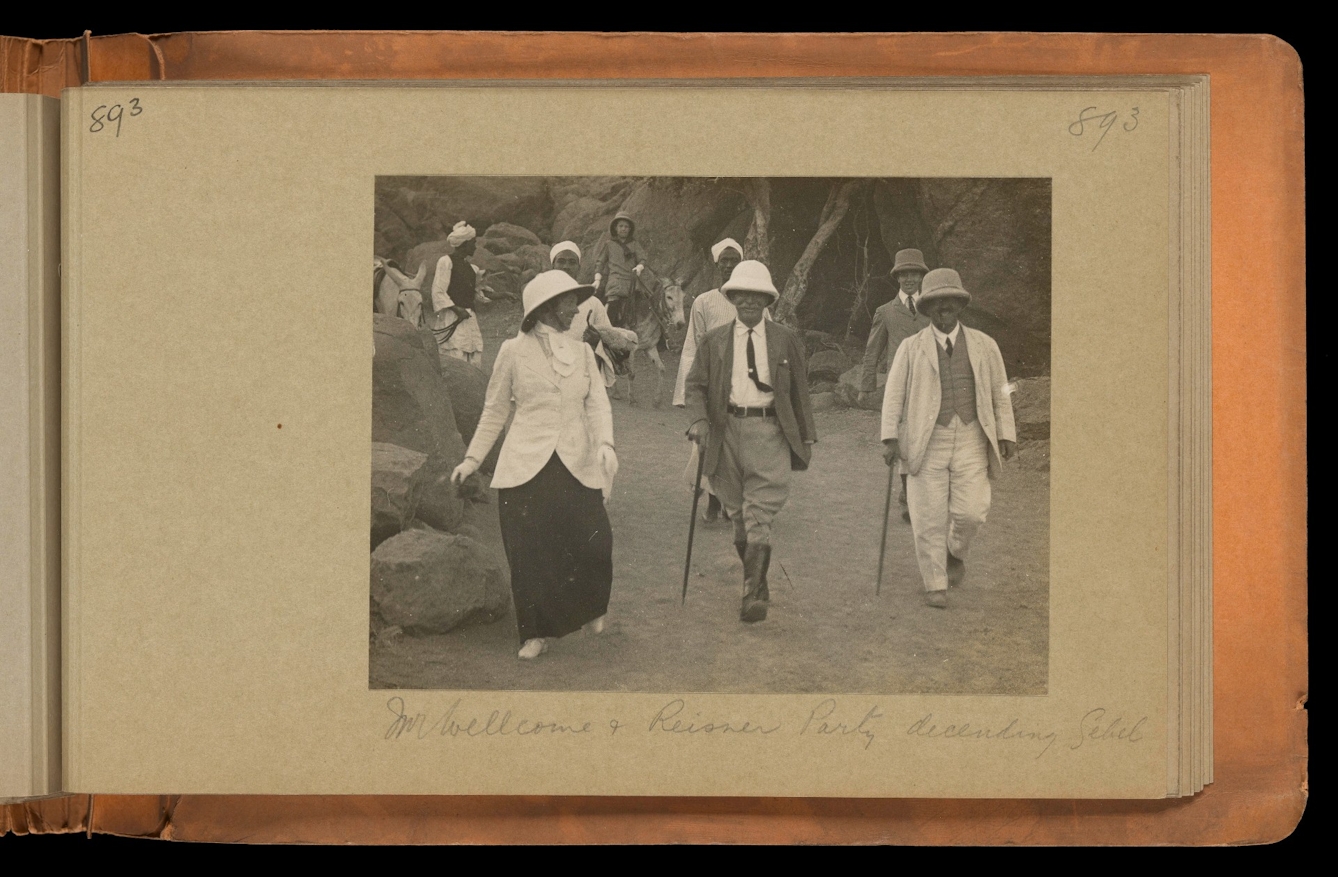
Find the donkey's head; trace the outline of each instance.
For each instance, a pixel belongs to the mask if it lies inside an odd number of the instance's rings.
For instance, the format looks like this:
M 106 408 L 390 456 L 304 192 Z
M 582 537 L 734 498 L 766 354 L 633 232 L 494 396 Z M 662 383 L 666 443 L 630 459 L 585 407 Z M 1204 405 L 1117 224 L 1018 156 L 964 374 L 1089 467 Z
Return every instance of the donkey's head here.
M 666 280 L 663 289 L 663 296 L 666 309 L 671 322 L 675 329 L 682 329 L 686 324 L 684 309 L 686 295 L 679 281 L 675 280 Z

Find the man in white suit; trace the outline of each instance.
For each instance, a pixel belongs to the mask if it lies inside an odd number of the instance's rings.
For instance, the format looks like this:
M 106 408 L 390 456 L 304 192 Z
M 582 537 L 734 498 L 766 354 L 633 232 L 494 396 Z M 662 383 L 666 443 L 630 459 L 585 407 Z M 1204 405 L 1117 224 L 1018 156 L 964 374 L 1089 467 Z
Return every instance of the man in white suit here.
M 984 333 L 960 324 L 958 317 L 971 299 L 955 270 L 942 268 L 927 272 L 917 307 L 929 316 L 932 323 L 902 343 L 894 356 L 884 394 L 881 427 L 885 462 L 890 466 L 900 459 L 907 476 L 907 496 L 918 563 L 928 606 L 946 608 L 948 587 L 961 585 L 971 542 L 988 515 L 991 497 L 990 482 L 1015 452 L 1016 435 L 1004 364 L 996 342 Z

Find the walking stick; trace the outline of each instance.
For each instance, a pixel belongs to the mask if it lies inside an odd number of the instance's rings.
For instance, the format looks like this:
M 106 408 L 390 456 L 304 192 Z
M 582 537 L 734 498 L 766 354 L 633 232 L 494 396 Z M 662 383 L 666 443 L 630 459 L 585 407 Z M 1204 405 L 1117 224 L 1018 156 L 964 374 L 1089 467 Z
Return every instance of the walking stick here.
M 704 448 L 698 443 L 697 450 L 699 458 L 695 480 L 693 484 L 693 499 L 687 546 L 687 553 L 683 579 L 681 605 L 685 605 L 690 571 L 690 565 L 699 501 L 702 491 L 701 484 L 704 468 Z
M 895 476 L 895 466 L 888 466 L 889 474 L 882 528 L 875 594 L 880 594 L 883 571 L 886 545 Z

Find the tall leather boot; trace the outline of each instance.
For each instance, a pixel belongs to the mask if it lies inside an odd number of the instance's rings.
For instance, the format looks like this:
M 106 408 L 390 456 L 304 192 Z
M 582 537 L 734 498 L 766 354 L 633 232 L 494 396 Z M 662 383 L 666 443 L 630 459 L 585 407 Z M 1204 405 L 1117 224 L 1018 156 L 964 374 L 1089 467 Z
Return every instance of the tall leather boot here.
M 745 591 L 741 604 L 740 619 L 748 624 L 766 620 L 768 604 L 761 594 L 762 588 L 762 572 L 765 555 L 769 553 L 769 546 L 756 543 L 751 543 L 746 546 L 744 561 Z

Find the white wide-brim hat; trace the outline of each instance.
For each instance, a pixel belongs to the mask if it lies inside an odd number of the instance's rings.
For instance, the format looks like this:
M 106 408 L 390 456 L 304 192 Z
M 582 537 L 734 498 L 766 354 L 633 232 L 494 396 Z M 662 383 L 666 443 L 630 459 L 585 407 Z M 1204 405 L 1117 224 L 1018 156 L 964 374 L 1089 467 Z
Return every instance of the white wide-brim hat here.
M 730 278 L 721 286 L 721 292 L 728 297 L 731 292 L 756 292 L 770 295 L 773 305 L 780 297 L 774 285 L 768 268 L 758 260 L 744 260 L 736 266 Z
M 564 271 L 553 269 L 539 274 L 524 287 L 522 295 L 523 311 L 523 321 L 528 319 L 542 304 L 567 292 L 576 292 L 579 299 L 583 300 L 593 293 L 593 287 L 588 284 L 581 284 Z
M 971 295 L 963 286 L 960 276 L 956 270 L 945 268 L 939 268 L 928 272 L 922 281 L 920 296 L 916 307 L 921 310 L 934 301 L 947 298 L 959 298 L 967 305 L 971 300 Z

